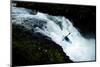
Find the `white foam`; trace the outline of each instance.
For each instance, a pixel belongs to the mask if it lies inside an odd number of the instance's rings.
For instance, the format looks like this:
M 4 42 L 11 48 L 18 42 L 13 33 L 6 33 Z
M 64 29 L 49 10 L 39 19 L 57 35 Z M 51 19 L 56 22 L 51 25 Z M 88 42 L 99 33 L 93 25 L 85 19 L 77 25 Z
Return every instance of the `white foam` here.
M 67 18 L 59 16 L 53 16 L 39 12 L 35 15 L 30 14 L 30 11 L 32 10 L 28 10 L 24 8 L 13 7 L 12 12 L 12 17 L 14 17 L 16 18 L 11 21 L 14 23 L 15 23 L 25 26 L 27 29 L 27 27 L 31 27 L 31 28 L 35 29 L 35 32 L 39 32 L 51 38 L 54 42 L 58 44 L 62 47 L 64 52 L 69 56 L 71 60 L 76 61 L 90 61 L 95 60 L 95 39 L 87 39 L 83 37 L 80 33 Z M 43 26 L 45 26 L 47 26 L 42 28 L 44 29 L 39 28 L 41 27 L 37 27 L 35 28 L 30 26 L 30 24 L 35 24 L 35 22 L 32 23 L 28 22 L 28 24 L 23 24 L 25 25 L 21 24 L 26 22 L 23 21 L 27 19 L 31 19 L 32 20 L 37 19 L 39 21 L 43 20 L 44 21 L 47 23 Z M 68 39 L 72 42 L 71 43 L 68 41 L 64 39 L 67 35 Z M 58 26 L 60 25 L 56 23 L 60 22 L 61 26 Z M 48 18 L 50 17 L 53 19 Z M 70 35 L 67 34 L 71 33 L 70 34 Z M 61 28 L 62 26 L 62 30 Z

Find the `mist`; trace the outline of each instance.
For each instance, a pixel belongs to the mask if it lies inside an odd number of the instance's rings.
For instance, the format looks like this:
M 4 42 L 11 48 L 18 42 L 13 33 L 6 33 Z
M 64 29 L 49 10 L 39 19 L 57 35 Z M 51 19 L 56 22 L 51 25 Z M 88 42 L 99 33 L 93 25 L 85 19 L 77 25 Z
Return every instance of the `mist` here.
M 64 17 L 65 16 L 54 16 L 40 12 L 38 12 L 35 14 L 33 13 L 35 12 L 29 9 L 17 7 L 12 7 L 12 23 L 19 25 L 21 25 L 25 27 L 26 29 L 33 30 L 33 32 L 37 33 L 38 32 L 50 38 L 51 38 L 51 40 L 59 45 L 63 48 L 63 50 L 70 58 L 72 60 L 75 62 L 84 61 L 91 61 L 95 60 L 95 38 L 88 38 L 88 39 L 82 36 L 78 29 L 74 27 L 72 23 L 69 19 Z

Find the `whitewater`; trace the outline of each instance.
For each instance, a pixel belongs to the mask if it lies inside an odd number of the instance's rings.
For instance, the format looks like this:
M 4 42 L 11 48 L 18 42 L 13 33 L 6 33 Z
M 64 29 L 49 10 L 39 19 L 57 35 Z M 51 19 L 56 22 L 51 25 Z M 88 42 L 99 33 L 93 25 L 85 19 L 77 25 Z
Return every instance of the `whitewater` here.
M 34 10 L 18 7 L 14 7 L 13 5 L 11 15 L 12 19 L 12 23 L 19 25 L 21 25 L 30 30 L 34 30 L 34 32 L 38 32 L 50 38 L 51 38 L 51 40 L 59 45 L 63 48 L 63 50 L 70 58 L 72 60 L 75 62 L 84 61 L 91 61 L 95 60 L 95 38 L 89 38 L 91 39 L 87 38 L 89 39 L 84 38 L 81 34 L 77 29 L 77 28 L 74 27 L 72 23 L 69 19 L 64 17 L 65 16 L 54 16 L 44 13 L 40 12 L 34 13 Z

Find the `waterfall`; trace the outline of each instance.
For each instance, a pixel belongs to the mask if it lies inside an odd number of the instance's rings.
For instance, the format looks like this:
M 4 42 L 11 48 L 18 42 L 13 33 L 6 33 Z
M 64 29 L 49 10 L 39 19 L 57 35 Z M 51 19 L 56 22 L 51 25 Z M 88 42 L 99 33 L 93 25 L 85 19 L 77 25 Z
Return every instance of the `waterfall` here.
M 30 30 L 34 30 L 34 32 L 38 32 L 50 38 L 51 38 L 51 40 L 60 45 L 63 49 L 63 50 L 70 58 L 72 60 L 75 62 L 84 61 L 91 61 L 95 60 L 95 38 L 93 38 L 87 39 L 83 37 L 77 29 L 77 28 L 74 27 L 71 21 L 63 16 L 54 16 L 40 12 L 38 12 L 35 14 L 33 13 L 35 12 L 29 9 L 18 7 L 12 7 L 12 15 L 11 13 L 12 19 L 12 23 L 16 24 L 21 25 Z

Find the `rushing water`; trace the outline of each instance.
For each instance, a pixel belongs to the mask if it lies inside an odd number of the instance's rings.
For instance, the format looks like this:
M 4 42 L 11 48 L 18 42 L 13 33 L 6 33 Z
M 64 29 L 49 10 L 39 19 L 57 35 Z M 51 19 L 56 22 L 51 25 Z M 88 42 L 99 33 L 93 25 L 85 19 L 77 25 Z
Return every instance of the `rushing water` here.
M 40 33 L 45 35 L 46 36 L 50 37 L 52 40 L 53 41 L 58 44 L 62 47 L 64 52 L 70 57 L 70 59 L 76 62 L 81 61 L 90 61 L 95 60 L 95 38 L 87 39 L 83 37 L 80 33 L 73 25 L 70 20 L 69 20 L 63 16 L 54 16 L 39 12 L 38 12 L 34 14 L 34 11 L 28 9 L 16 7 L 12 7 L 12 23 L 21 25 L 27 28 L 27 29 L 34 30 L 36 32 L 40 32 Z

